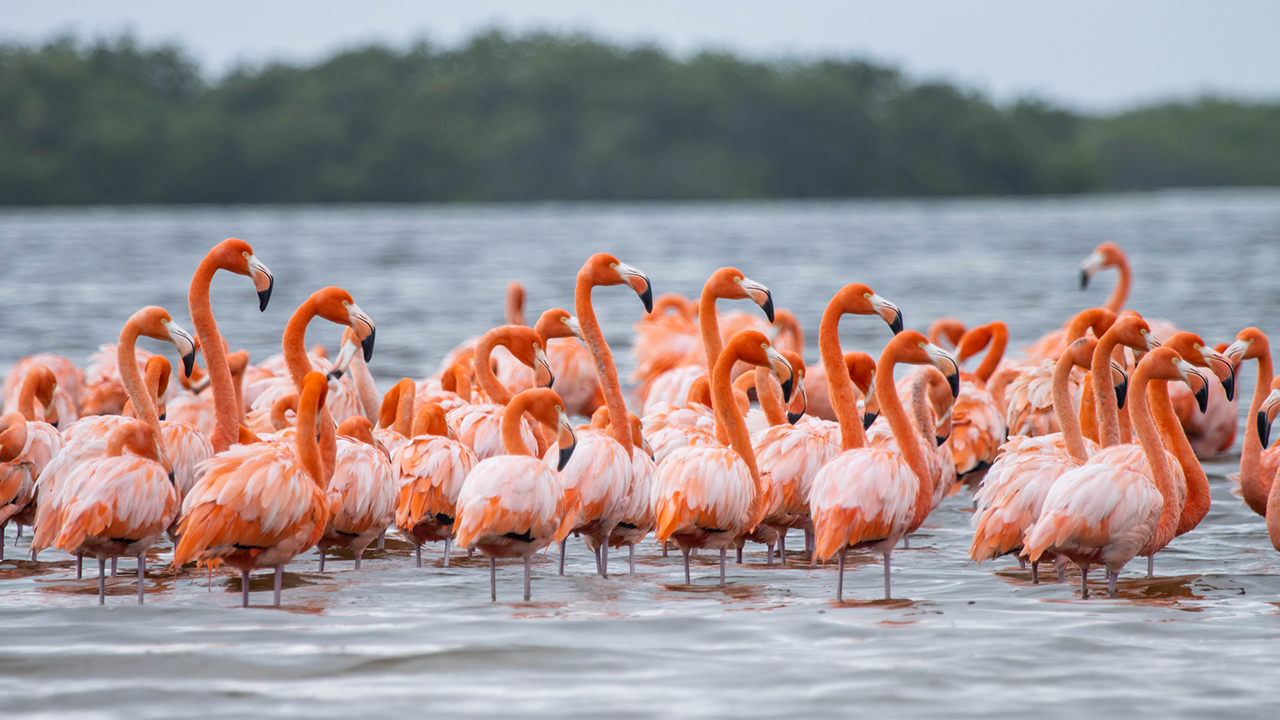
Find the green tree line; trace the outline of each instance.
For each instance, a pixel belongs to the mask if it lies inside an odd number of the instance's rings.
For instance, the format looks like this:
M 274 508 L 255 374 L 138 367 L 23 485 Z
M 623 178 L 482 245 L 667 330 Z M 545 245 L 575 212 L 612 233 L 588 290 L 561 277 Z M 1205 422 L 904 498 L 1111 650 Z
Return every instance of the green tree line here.
M 422 43 L 404 50 L 370 47 L 343 52 L 311 66 L 278 64 L 242 69 L 211 82 L 179 47 L 142 47 L 129 37 L 91 43 L 65 37 L 38 46 L 0 45 L 0 204 L 394 202 L 616 199 L 791 198 L 1071 193 L 1181 186 L 1280 185 L 1280 106 L 1211 99 L 1155 106 L 1100 118 L 1029 100 L 1000 106 L 978 93 L 946 83 L 913 81 L 894 69 L 856 60 L 758 61 L 709 52 L 682 60 L 653 47 L 622 47 L 576 35 L 485 33 L 451 49 Z

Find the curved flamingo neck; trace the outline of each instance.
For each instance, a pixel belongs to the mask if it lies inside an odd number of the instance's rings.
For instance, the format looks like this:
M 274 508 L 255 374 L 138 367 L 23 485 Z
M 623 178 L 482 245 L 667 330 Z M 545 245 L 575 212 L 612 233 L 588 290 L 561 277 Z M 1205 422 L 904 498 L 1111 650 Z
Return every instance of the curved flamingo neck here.
M 757 395 L 762 409 L 770 426 L 778 426 L 787 424 L 787 413 L 781 395 L 781 388 L 767 368 L 757 367 L 754 372 Z
M 1094 396 L 1091 373 L 1086 373 L 1085 381 L 1081 388 L 1081 396 L 1079 414 L 1079 427 L 1082 436 L 1098 443 L 1097 411 Z M 1057 413 L 1061 424 L 1061 413 Z
M 1266 339 L 1257 339 L 1254 344 L 1263 343 L 1257 361 L 1258 372 L 1254 392 L 1245 424 L 1246 428 L 1242 449 L 1239 476 L 1241 494 L 1246 504 L 1258 514 L 1267 515 L 1269 511 L 1269 496 L 1274 478 L 1262 478 L 1261 461 L 1262 443 L 1254 420 L 1263 403 L 1270 393 L 1270 387 L 1273 377 L 1273 368 L 1271 354 Z
M 898 396 L 893 379 L 898 353 L 892 342 L 882 354 L 877 363 L 875 389 L 882 413 L 886 417 L 901 453 L 917 477 L 918 485 L 914 500 L 912 525 L 918 527 L 932 509 L 933 480 L 921 447 L 922 439 L 917 433 Z
M 154 398 L 150 397 L 138 368 L 136 357 L 136 341 L 140 334 L 140 321 L 136 315 L 126 323 L 119 337 L 117 347 L 117 363 L 122 385 L 129 400 L 133 406 L 136 417 L 149 425 L 156 431 L 157 443 L 164 444 L 163 435 Z
M 723 340 L 720 333 L 716 308 L 717 297 L 712 287 L 712 281 L 708 280 L 703 289 L 699 302 L 699 324 L 707 365 L 708 376 L 712 376 L 720 354 L 723 352 Z
M 1088 456 L 1079 421 L 1070 395 L 1069 380 L 1070 373 L 1074 364 L 1071 352 L 1064 352 L 1057 361 L 1052 378 L 1052 401 L 1067 450 L 1071 457 L 1081 462 L 1087 461 Z
M 732 345 L 730 350 L 722 353 L 716 364 L 711 383 L 713 408 L 727 434 L 729 447 L 740 456 L 748 468 L 752 484 L 748 527 L 752 528 L 759 522 L 763 509 L 764 488 L 745 422 L 734 398 L 731 380 L 732 368 L 740 358 L 740 354 Z
M 476 346 L 473 360 L 478 384 L 494 404 L 506 406 L 514 396 L 513 392 L 499 381 L 493 372 L 490 360 L 493 349 L 499 344 L 510 349 L 510 344 L 522 327 L 517 325 L 507 325 L 492 329 L 484 334 Z
M 594 359 L 609 414 L 610 423 L 607 433 L 624 447 L 627 457 L 631 456 L 633 447 L 630 430 L 629 419 L 614 360 L 594 312 L 591 295 L 593 286 L 586 272 L 579 272 L 575 287 L 575 310 L 583 337 Z
M 1132 272 L 1126 256 L 1120 253 L 1116 266 L 1119 273 L 1119 277 L 1116 285 L 1113 289 L 1104 307 L 1117 314 L 1122 311 L 1129 295 L 1132 279 Z
M 298 404 L 295 438 L 295 445 L 300 462 L 307 473 L 321 489 L 326 489 L 333 471 L 326 469 L 322 459 L 321 448 L 316 439 L 319 392 L 303 392 Z
M 1205 471 L 1196 457 L 1170 399 L 1167 383 L 1154 383 L 1149 386 L 1148 393 L 1164 447 L 1175 456 L 1182 470 L 1186 486 L 1185 499 L 1180 509 L 1175 535 L 1181 535 L 1196 527 L 1208 512 L 1210 501 L 1210 488 Z
M 349 370 L 352 381 L 360 398 L 364 417 L 376 426 L 379 419 L 380 398 L 375 381 L 362 357 L 362 353 L 357 352 L 350 363 Z
M 866 446 L 866 437 L 858 411 L 852 382 L 846 365 L 838 334 L 839 321 L 844 313 L 832 303 L 824 311 L 819 330 L 819 341 L 820 357 L 827 376 L 829 397 L 839 425 L 842 450 L 858 449 Z
M 36 395 L 40 381 L 35 371 L 27 375 L 21 388 L 17 405 L 17 410 L 28 422 L 40 420 L 36 415 L 35 406 Z
M 1121 431 L 1118 414 L 1118 402 L 1113 392 L 1108 392 L 1111 377 L 1110 366 L 1113 351 L 1118 345 L 1117 337 L 1108 330 L 1098 342 L 1091 363 L 1090 372 L 1094 390 L 1094 400 L 1097 410 L 1099 438 L 1099 445 L 1104 448 L 1119 444 L 1121 440 Z
M 509 455 L 536 457 L 535 453 L 528 446 L 525 442 L 521 431 L 522 417 L 531 404 L 528 397 L 516 396 L 506 407 L 503 413 L 501 423 L 501 436 L 505 453 Z
M 1007 327 L 1002 323 L 993 323 L 991 331 L 990 346 L 982 362 L 974 373 L 984 386 L 996 370 L 1003 357 L 1007 347 L 1008 339 Z
M 239 440 L 239 421 L 242 415 L 242 406 L 238 405 L 237 395 L 227 358 L 226 350 L 211 307 L 210 296 L 210 287 L 213 277 L 220 268 L 220 258 L 211 251 L 200 263 L 194 274 L 189 288 L 188 303 L 195 331 L 199 337 L 215 408 L 215 424 L 210 440 L 216 453 L 223 452 Z
M 319 313 L 319 302 L 313 297 L 307 299 L 293 314 L 287 324 L 282 339 L 282 348 L 285 361 L 296 388 L 301 393 L 303 389 L 303 380 L 308 373 L 314 370 L 305 346 L 305 336 L 308 325 Z M 320 410 L 319 432 L 321 436 L 319 445 L 325 473 L 324 477 L 326 484 L 336 465 L 336 425 L 333 421 L 329 408 L 326 404 Z
M 1156 528 L 1148 545 L 1158 544 L 1161 548 L 1172 538 L 1181 514 L 1182 507 L 1158 428 L 1149 403 L 1148 388 L 1151 383 L 1166 384 L 1165 380 L 1151 380 L 1146 368 L 1139 366 L 1134 375 L 1127 405 L 1130 407 L 1135 431 L 1152 473 L 1152 477 L 1163 499 L 1163 504 Z M 1168 402 L 1167 387 L 1162 400 Z M 1169 415 L 1173 413 L 1171 404 L 1168 408 Z M 1165 407 L 1157 405 L 1163 414 Z
M 10 425 L 0 435 L 0 462 L 9 462 L 21 455 L 26 446 L 28 439 L 28 428 L 26 421 L 16 416 L 18 414 L 9 414 L 2 419 Z
M 399 395 L 395 419 L 391 429 L 406 438 L 412 437 L 413 422 L 415 414 L 415 387 L 412 380 L 406 379 L 401 381 L 402 389 Z

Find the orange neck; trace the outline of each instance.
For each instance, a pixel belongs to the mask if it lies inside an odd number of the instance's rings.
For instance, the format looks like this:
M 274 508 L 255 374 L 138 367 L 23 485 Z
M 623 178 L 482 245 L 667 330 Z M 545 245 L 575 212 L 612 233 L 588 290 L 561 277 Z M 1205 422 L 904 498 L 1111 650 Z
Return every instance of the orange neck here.
M 1110 388 L 1111 370 L 1110 365 L 1113 351 L 1118 345 L 1118 340 L 1109 330 L 1098 342 L 1093 356 L 1090 370 L 1091 378 L 1094 388 L 1094 399 L 1097 409 L 1100 446 L 1104 448 L 1119 444 L 1121 440 L 1121 431 L 1119 422 L 1117 401 L 1114 392 L 1109 392 Z
M 399 395 L 395 421 L 391 428 L 403 437 L 411 437 L 413 420 L 415 415 L 416 386 L 411 379 L 405 378 L 400 381 L 401 389 Z
M 720 333 L 716 308 L 716 295 L 712 287 L 713 279 L 709 279 L 705 285 L 701 294 L 699 304 L 699 323 L 708 369 L 708 377 L 712 376 L 720 354 L 723 350 L 723 340 Z
M 215 406 L 215 425 L 210 440 L 216 453 L 221 453 L 237 442 L 239 435 L 239 422 L 243 414 L 243 406 L 240 402 L 232 378 L 222 337 L 219 332 L 211 307 L 209 291 L 212 279 L 219 268 L 219 260 L 212 251 L 200 263 L 193 276 L 189 289 L 188 302 L 194 328 L 199 338 Z
M 1246 419 L 1239 474 L 1241 494 L 1247 505 L 1258 514 L 1269 515 L 1269 492 L 1275 484 L 1272 477 L 1263 477 L 1261 465 L 1261 455 L 1263 448 L 1257 429 L 1256 418 L 1261 407 L 1270 393 L 1270 387 L 1273 377 L 1273 367 L 1268 341 L 1263 338 L 1255 339 L 1255 344 L 1262 343 L 1257 361 L 1258 370 L 1255 389 Z
M 913 426 L 897 394 L 894 382 L 894 370 L 897 363 L 895 348 L 891 343 L 881 355 L 876 367 L 875 389 L 881 409 L 889 424 L 903 458 L 916 475 L 918 482 L 917 492 L 914 499 L 912 526 L 918 527 L 922 523 L 932 508 L 933 480 L 921 448 L 922 440 Z M 829 369 L 829 381 L 842 373 L 832 374 Z
M 1182 535 L 1194 528 L 1207 514 L 1210 504 L 1210 488 L 1205 471 L 1196 457 L 1170 399 L 1167 383 L 1152 383 L 1148 389 L 1149 399 L 1164 446 L 1173 453 L 1182 469 L 1186 485 L 1186 493 L 1175 535 Z
M 501 435 L 506 455 L 514 455 L 536 457 L 535 453 L 526 444 L 521 434 L 522 417 L 531 404 L 529 395 L 515 397 L 507 404 L 502 416 L 501 427 Z
M 1008 338 L 1007 327 L 1002 323 L 993 323 L 991 327 L 991 337 L 989 349 L 982 362 L 974 373 L 984 387 L 995 371 L 1002 359 L 1007 346 Z
M 392 429 L 396 421 L 396 417 L 399 407 L 399 397 L 402 387 L 400 383 L 395 383 L 384 395 L 380 404 L 378 427 L 384 429 Z
M 1098 442 L 1097 412 L 1093 392 L 1093 386 L 1091 380 L 1091 373 L 1086 373 L 1084 382 L 1081 388 L 1081 396 L 1079 414 L 1079 423 L 1082 436 L 1091 440 L 1096 443 Z
M 28 439 L 28 429 L 25 420 L 16 413 L 9 413 L 3 419 L 9 427 L 0 434 L 0 462 L 9 462 L 17 458 L 25 449 Z
M 300 462 L 303 468 L 321 490 L 327 489 L 333 471 L 326 468 L 322 460 L 320 444 L 316 441 L 319 393 L 309 388 L 303 390 L 298 406 L 295 436 L 295 444 Z
M 40 419 L 36 413 L 36 395 L 40 381 L 39 374 L 31 371 L 24 379 L 20 392 L 17 406 L 18 410 L 27 421 L 36 421 Z
M 739 358 L 739 354 L 733 347 L 727 352 L 722 352 L 711 378 L 711 391 L 714 411 L 725 430 L 730 446 L 742 459 L 748 468 L 752 483 L 748 527 L 753 528 L 758 524 L 764 509 L 763 505 L 764 489 L 745 422 L 734 398 L 731 380 L 732 368 Z
M 426 435 L 445 437 L 448 435 L 448 428 L 445 414 L 442 407 L 434 403 L 429 403 L 418 410 L 414 423 L 413 432 L 414 437 Z
M 770 426 L 778 426 L 787 424 L 787 413 L 781 395 L 781 387 L 767 368 L 757 367 L 754 372 L 757 395 L 762 409 Z
M 609 409 L 610 426 L 607 433 L 624 447 L 626 457 L 631 457 L 633 446 L 629 429 L 629 420 L 625 403 L 612 354 L 606 342 L 593 309 L 591 294 L 593 286 L 585 268 L 578 275 L 575 288 L 575 310 L 584 339 L 595 361 L 606 405 Z
M 1163 547 L 1173 538 L 1182 513 L 1182 500 L 1177 491 L 1156 421 L 1153 417 L 1147 388 L 1155 384 L 1165 386 L 1167 381 L 1150 379 L 1147 370 L 1141 366 L 1134 372 L 1127 404 L 1131 409 L 1134 428 L 1151 470 L 1153 479 L 1164 501 L 1155 530 L 1140 555 L 1146 555 Z M 1156 396 L 1163 402 L 1156 405 L 1161 414 L 1173 415 L 1173 410 L 1168 398 L 1167 388 Z M 1171 421 L 1178 426 L 1178 422 L 1175 416 Z
M 849 376 L 838 334 L 839 321 L 843 314 L 833 301 L 824 311 L 819 330 L 819 344 L 821 360 L 827 375 L 829 397 L 840 427 L 842 450 L 858 449 L 866 446 L 866 437 L 858 411 L 852 381 Z M 892 374 L 889 381 L 892 385 Z
M 1074 459 L 1082 463 L 1088 459 L 1087 449 L 1083 437 L 1079 421 L 1070 394 L 1069 377 L 1074 364 L 1072 354 L 1070 351 L 1062 353 L 1056 363 L 1052 379 L 1052 398 L 1053 406 L 1068 453 Z
M 286 364 L 296 387 L 301 394 L 303 388 L 303 379 L 313 368 L 305 346 L 305 336 L 308 324 L 319 314 L 318 302 L 312 298 L 308 298 L 293 314 L 287 324 L 282 339 L 282 348 Z M 326 484 L 333 471 L 336 461 L 336 425 L 327 406 L 321 409 L 319 428 L 321 434 L 319 446 L 325 472 L 324 477 Z
M 507 405 L 515 394 L 500 382 L 493 372 L 490 362 L 491 354 L 495 346 L 501 345 L 510 349 L 510 344 L 523 327 L 516 325 L 508 325 L 492 329 L 484 334 L 476 346 L 473 361 L 478 383 L 491 402 L 498 405 Z
M 1130 266 L 1126 257 L 1121 255 L 1116 267 L 1119 273 L 1118 281 L 1111 293 L 1104 307 L 1117 314 L 1122 311 L 1129 295 L 1132 279 L 1132 274 Z
M 117 363 L 122 385 L 129 400 L 132 404 L 138 419 L 146 423 L 156 430 L 157 442 L 163 443 L 163 436 L 154 400 L 149 395 L 139 371 L 135 353 L 136 341 L 140 333 L 142 319 L 136 313 L 126 324 L 119 337 L 117 347 Z
M 299 398 L 297 394 L 290 394 L 276 400 L 273 404 L 271 411 L 271 425 L 274 430 L 279 431 L 288 427 L 287 412 L 292 409 L 297 415 Z
M 349 371 L 352 382 L 360 398 L 364 416 L 372 423 L 377 423 L 380 405 L 376 382 L 370 372 L 361 352 L 357 352 L 350 364 Z

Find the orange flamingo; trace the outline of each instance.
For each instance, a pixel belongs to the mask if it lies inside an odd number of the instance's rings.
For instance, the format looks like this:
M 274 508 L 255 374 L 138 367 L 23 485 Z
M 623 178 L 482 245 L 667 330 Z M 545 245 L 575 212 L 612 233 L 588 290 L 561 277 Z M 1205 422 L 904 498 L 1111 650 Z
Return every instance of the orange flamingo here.
M 392 452 L 391 463 L 400 483 L 394 523 L 408 542 L 414 544 L 418 568 L 422 567 L 421 548 L 425 542 L 444 541 L 444 566 L 448 567 L 451 546 L 454 536 L 458 497 L 464 482 L 478 461 L 470 448 L 456 439 L 450 438 L 443 407 L 434 403 L 427 403 L 417 410 L 410 441 Z
M 559 478 L 564 492 L 564 516 L 557 534 L 561 539 L 559 572 L 563 574 L 565 551 L 564 539 L 570 533 L 587 536 L 597 548 L 598 571 L 603 578 L 608 578 L 608 539 L 627 513 L 627 499 L 632 480 L 633 443 L 630 417 L 626 407 L 613 358 L 594 311 L 592 295 L 594 287 L 626 285 L 640 296 L 646 312 L 651 311 L 652 295 L 650 281 L 641 271 L 621 263 L 611 255 L 601 253 L 589 257 L 578 273 L 575 282 L 575 307 L 579 320 L 579 329 L 595 362 L 596 370 L 603 392 L 608 421 L 608 431 L 585 432 L 576 441 L 580 443 L 572 461 L 562 466 Z M 547 459 L 555 455 L 555 447 L 547 451 Z
M 1259 328 L 1252 327 L 1239 331 L 1235 341 L 1223 352 L 1237 368 L 1244 360 L 1257 360 L 1258 373 L 1254 392 L 1246 419 L 1246 428 L 1238 473 L 1229 474 L 1228 479 L 1232 485 L 1232 493 L 1242 498 L 1245 504 L 1258 515 L 1266 516 L 1272 486 L 1280 466 L 1280 447 L 1267 447 L 1267 433 L 1263 432 L 1261 423 L 1253 422 L 1256 418 L 1270 419 L 1260 414 L 1264 403 L 1268 401 L 1270 391 L 1277 387 L 1273 379 L 1273 368 L 1268 338 Z
M 323 425 L 323 406 L 329 383 L 323 374 L 314 371 L 304 375 L 299 401 L 297 428 L 293 441 L 270 441 L 236 446 L 214 456 L 202 466 L 203 475 L 184 501 L 179 540 L 173 555 L 175 568 L 192 561 L 209 562 L 219 560 L 241 571 L 242 605 L 248 607 L 250 570 L 261 567 L 274 567 L 274 606 L 280 604 L 284 564 L 319 543 L 329 518 L 322 450 L 316 438 Z
M 20 393 L 28 374 L 37 367 L 43 367 L 53 372 L 56 379 L 55 404 L 58 419 L 64 427 L 78 419 L 78 407 L 80 395 L 85 382 L 85 372 L 66 357 L 49 353 L 39 353 L 19 359 L 6 376 L 0 393 L 3 397 L 3 412 L 21 412 L 18 406 Z
M 919 525 L 932 509 L 933 481 L 925 455 L 930 445 L 919 435 L 904 410 L 893 381 L 895 365 L 902 363 L 935 366 L 944 374 L 954 396 L 959 386 L 958 365 L 951 355 L 916 331 L 901 331 L 888 344 L 877 362 L 874 393 L 896 440 L 896 451 L 883 447 L 867 447 L 861 420 L 857 413 L 850 382 L 838 369 L 844 358 L 836 336 L 823 345 L 822 357 L 831 379 L 832 404 L 837 411 L 841 433 L 842 452 L 821 469 L 813 484 L 810 501 L 815 540 L 815 557 L 824 561 L 834 555 L 838 558 L 837 600 L 842 600 L 844 560 L 849 549 L 870 548 L 884 556 L 885 598 L 890 598 L 890 555 L 898 540 L 904 537 L 912 525 Z M 826 313 L 841 313 L 834 301 Z
M 1258 437 L 1258 447 L 1266 445 L 1271 426 L 1277 413 L 1280 409 L 1280 378 L 1271 382 L 1271 391 L 1258 408 L 1254 429 Z M 1269 538 L 1274 548 L 1280 551 L 1280 491 L 1277 487 L 1280 483 L 1274 482 L 1274 474 L 1270 479 L 1271 483 L 1264 514 Z M 1272 452 L 1270 460 L 1274 463 L 1280 453 Z M 1242 459 L 1242 474 L 1244 464 Z
M 1114 242 L 1102 242 L 1094 250 L 1080 265 L 1080 290 L 1086 289 L 1092 276 L 1104 268 L 1115 267 L 1119 274 L 1119 279 L 1103 307 L 1118 315 L 1123 310 L 1129 294 L 1132 282 L 1132 272 L 1126 255 Z M 1067 329 L 1065 326 L 1044 335 L 1034 344 L 1026 349 L 1027 358 L 1030 363 L 1034 364 L 1044 360 L 1056 360 L 1067 345 Z
M 449 412 L 448 422 L 456 428 L 459 439 L 476 453 L 477 458 L 482 460 L 502 453 L 500 430 L 503 408 L 515 394 L 495 374 L 490 364 L 491 354 L 496 347 L 503 347 L 519 362 L 538 371 L 545 372 L 550 384 L 555 379 L 550 373 L 550 365 L 542 346 L 544 340 L 534 329 L 519 325 L 507 325 L 492 329 L 482 336 L 476 346 L 472 363 L 480 389 L 489 397 L 489 402 L 464 406 Z M 532 424 L 525 422 L 523 426 L 527 442 L 537 442 Z
M 1207 394 L 1208 380 L 1171 348 L 1156 348 L 1145 355 L 1132 376 L 1128 403 L 1134 428 L 1151 474 L 1140 473 L 1125 463 L 1115 463 L 1102 451 L 1083 465 L 1059 477 L 1046 498 L 1038 521 L 1027 533 L 1024 552 L 1034 563 L 1048 550 L 1065 556 L 1081 568 L 1081 597 L 1088 597 L 1087 575 L 1090 565 L 1101 564 L 1107 569 L 1109 594 L 1115 599 L 1118 573 L 1154 535 L 1173 534 L 1179 520 L 1181 504 L 1172 471 L 1149 402 L 1167 401 L 1167 396 L 1148 399 L 1148 386 L 1177 379 L 1192 384 L 1192 377 L 1204 385 L 1197 390 Z M 1093 359 L 1095 378 L 1099 359 L 1108 338 L 1104 336 Z M 1104 353 L 1104 361 L 1110 360 L 1110 352 Z M 1171 405 L 1163 409 L 1172 416 Z
M 564 309 L 554 308 L 543 312 L 534 328 L 544 340 L 546 353 L 552 374 L 556 379 L 555 388 L 566 404 L 567 412 L 571 415 L 591 416 L 597 409 L 604 406 L 603 390 L 595 371 L 594 360 L 583 340 L 578 320 Z
M 531 599 L 531 567 L 533 553 L 560 539 L 557 535 L 564 511 L 564 498 L 556 471 L 537 458 L 522 435 L 521 419 L 526 412 L 558 435 L 558 468 L 562 469 L 573 457 L 575 445 L 573 432 L 559 396 L 548 388 L 525 390 L 513 398 L 503 411 L 502 438 L 508 454 L 485 459 L 476 464 L 462 486 L 457 498 L 456 539 L 460 546 L 477 550 L 490 559 L 491 598 L 496 602 L 496 558 L 524 558 L 524 600 Z
M 685 580 L 689 583 L 689 554 L 692 549 L 720 549 L 720 584 L 724 584 L 725 549 L 734 545 L 738 537 L 753 530 L 760 523 L 764 510 L 764 485 L 741 413 L 734 399 L 730 379 L 734 363 L 740 361 L 751 365 L 768 367 L 780 381 L 785 402 L 789 402 L 795 375 L 784 357 L 772 348 L 764 334 L 746 330 L 734 337 L 721 353 L 711 376 L 712 398 L 719 424 L 728 440 L 727 446 L 691 446 L 673 452 L 659 466 L 653 481 L 651 503 L 656 522 L 656 537 L 660 544 L 674 538 L 684 557 Z
M 166 419 L 165 406 L 163 396 L 171 371 L 169 361 L 162 356 L 155 355 L 148 358 L 143 383 L 146 389 L 148 399 L 154 402 L 158 410 L 159 426 L 163 440 L 163 448 L 173 471 L 179 504 L 196 481 L 196 467 L 213 455 L 212 444 L 204 433 L 190 425 Z M 133 410 L 133 404 L 131 399 L 126 405 L 125 414 L 142 419 L 142 415 Z
M 56 427 L 60 417 L 57 405 L 57 376 L 47 367 L 39 365 L 25 373 L 16 404 L 19 414 L 25 421 L 25 437 L 17 455 L 0 464 L 0 559 L 4 559 L 4 527 L 12 519 L 18 526 L 34 524 L 38 498 L 36 481 L 50 461 L 63 447 L 64 442 Z
M 701 364 L 705 360 L 698 327 L 696 307 L 684 296 L 672 292 L 659 296 L 654 302 L 653 311 L 634 325 L 636 334 L 629 350 L 635 360 L 635 369 L 630 379 L 637 384 L 636 396 L 643 402 L 650 392 L 653 381 L 664 373 L 681 367 Z
M 947 442 L 953 454 L 956 472 L 961 481 L 977 483 L 985 471 L 994 461 L 1008 433 L 1002 408 L 985 388 L 1001 361 L 1007 344 L 1008 332 L 1004 323 L 997 321 L 968 331 L 961 339 L 957 348 L 958 361 L 962 362 L 989 346 L 991 346 L 979 367 L 972 374 L 962 373 L 960 391 L 953 406 L 951 419 L 952 431 Z
M 126 422 L 111 433 L 107 443 L 106 456 L 88 461 L 75 469 L 67 479 L 67 496 L 62 507 L 60 530 L 51 545 L 78 555 L 92 554 L 99 560 L 99 604 L 105 604 L 105 561 L 107 557 L 137 556 L 138 604 L 144 603 L 145 553 L 171 524 L 178 510 L 177 494 L 163 461 L 164 455 L 159 434 L 149 423 L 140 420 Z
M 357 415 L 339 425 L 335 469 L 328 483 L 329 519 L 318 545 L 320 556 L 320 571 L 324 570 L 325 554 L 329 548 L 338 547 L 350 549 L 355 555 L 355 569 L 359 571 L 363 552 L 395 519 L 397 485 L 387 452 L 374 438 L 371 425 L 366 418 Z

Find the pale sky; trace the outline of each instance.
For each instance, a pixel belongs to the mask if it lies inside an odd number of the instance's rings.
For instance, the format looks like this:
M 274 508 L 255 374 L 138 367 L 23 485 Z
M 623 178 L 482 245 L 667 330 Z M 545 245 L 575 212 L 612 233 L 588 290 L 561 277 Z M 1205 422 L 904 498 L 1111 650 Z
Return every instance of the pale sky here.
M 312 61 L 340 48 L 376 41 L 401 46 L 420 38 L 451 45 L 482 29 L 583 31 L 627 43 L 652 42 L 682 55 L 706 48 L 735 51 L 757 57 L 838 55 L 864 57 L 894 64 L 917 78 L 954 80 L 1004 101 L 1028 93 L 1086 110 L 1109 110 L 1155 100 L 1192 97 L 1206 92 L 1251 99 L 1280 99 L 1280 0 L 1104 0 L 1042 2 L 1035 0 L 783 0 L 702 0 L 631 2 L 617 0 L 465 1 L 364 0 L 359 2 L 268 0 L 197 3 L 169 0 L 52 0 L 6 3 L 0 25 L 0 39 L 30 41 L 71 30 L 86 38 L 129 30 L 145 41 L 177 41 L 214 76 L 241 62 L 258 63 L 269 60 Z

